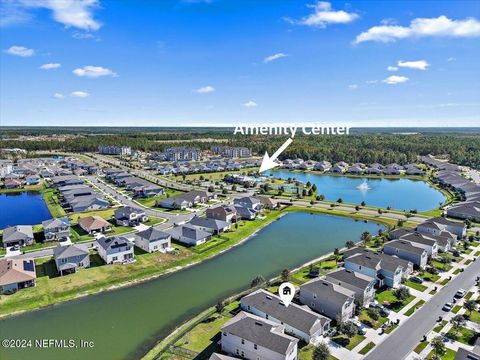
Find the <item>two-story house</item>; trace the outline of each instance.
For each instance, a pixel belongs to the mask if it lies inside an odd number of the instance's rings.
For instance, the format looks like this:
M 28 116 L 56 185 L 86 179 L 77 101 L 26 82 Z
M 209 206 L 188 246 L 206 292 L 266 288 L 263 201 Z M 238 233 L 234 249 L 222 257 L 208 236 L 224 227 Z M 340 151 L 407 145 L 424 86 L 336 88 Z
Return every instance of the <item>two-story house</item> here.
M 292 303 L 287 307 L 279 297 L 263 289 L 259 289 L 241 299 L 241 308 L 260 317 L 285 326 L 285 333 L 289 334 L 306 342 L 307 343 L 314 342 L 320 337 L 329 329 L 331 320 L 328 318 L 314 312 L 307 307 L 302 306 Z
M 430 219 L 417 226 L 416 230 L 421 233 L 425 233 L 435 235 L 440 235 L 443 231 L 447 231 L 451 233 L 456 235 L 459 239 L 463 238 L 466 234 L 466 225 L 462 222 L 460 222 L 449 220 L 443 217 L 438 217 Z
M 53 249 L 54 257 L 55 262 L 58 273 L 62 276 L 69 273 L 76 272 L 78 268 L 88 268 L 90 265 L 89 252 L 86 248 L 79 245 L 73 244 L 64 246 L 59 245 Z
M 221 349 L 225 353 L 246 359 L 255 360 L 259 359 L 266 360 L 296 360 L 298 351 L 298 340 L 291 336 L 284 333 L 284 326 L 262 318 L 252 314 L 242 311 L 224 325 L 221 330 Z
M 235 207 L 231 206 L 218 206 L 216 207 L 207 209 L 205 213 L 207 218 L 215 219 L 224 221 L 232 223 L 236 221 L 237 213 Z
M 149 253 L 159 251 L 163 253 L 167 251 L 167 249 L 171 247 L 171 235 L 167 233 L 154 228 L 155 227 L 149 227 L 148 229 L 135 233 L 135 246 L 136 246 Z
M 64 217 L 65 218 L 56 218 L 43 221 L 42 223 L 45 239 L 45 241 L 62 241 L 70 239 L 70 224 L 68 218 Z
M 126 206 L 115 210 L 114 215 L 117 225 L 126 226 L 135 226 L 141 223 L 148 221 L 148 218 L 144 210 L 130 206 Z
M 104 260 L 106 264 L 122 263 L 126 263 L 134 261 L 135 257 L 134 252 L 134 244 L 124 236 L 115 236 L 111 237 L 104 237 L 97 239 L 96 243 L 99 256 Z
M 428 254 L 426 250 L 422 247 L 416 245 L 416 243 L 402 240 L 396 240 L 385 243 L 383 250 L 385 254 L 395 256 L 410 261 L 419 268 L 423 269 L 426 267 L 428 259 Z
M 374 300 L 376 279 L 358 272 L 357 272 L 342 268 L 326 274 L 325 280 L 348 289 L 354 292 L 355 299 L 361 306 L 366 307 Z
M 316 312 L 335 320 L 346 321 L 354 316 L 355 305 L 354 300 L 355 294 L 354 292 L 344 287 L 322 279 L 315 279 L 300 286 L 299 293 L 299 299 L 302 304 L 306 305 Z

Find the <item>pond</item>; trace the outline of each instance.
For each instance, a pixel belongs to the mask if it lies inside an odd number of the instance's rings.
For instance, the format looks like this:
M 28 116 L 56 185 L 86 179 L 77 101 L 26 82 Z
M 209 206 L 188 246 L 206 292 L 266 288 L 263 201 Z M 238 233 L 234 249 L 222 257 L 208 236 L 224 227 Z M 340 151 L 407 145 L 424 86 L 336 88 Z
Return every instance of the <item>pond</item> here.
M 427 211 L 436 208 L 446 200 L 442 193 L 423 181 L 404 178 L 396 179 L 355 177 L 327 175 L 312 173 L 293 172 L 285 170 L 272 170 L 267 173 L 279 178 L 284 179 L 293 178 L 304 183 L 309 182 L 316 185 L 318 194 L 324 194 L 326 201 L 337 201 L 340 197 L 345 203 L 360 204 L 363 200 L 368 206 L 389 207 L 399 210 L 410 210 Z
M 4 193 L 0 194 L 0 207 L 1 211 L 0 222 L 0 230 L 10 226 L 21 225 L 33 225 L 38 224 L 45 220 L 50 219 L 51 215 L 41 193 L 37 192 L 17 192 L 13 193 Z
M 159 339 L 166 336 L 177 326 L 220 300 L 248 287 L 252 279 L 259 274 L 267 278 L 279 274 L 285 267 L 294 268 L 343 246 L 347 240 L 359 241 L 362 232 L 377 233 L 383 226 L 373 223 L 367 223 L 346 218 L 304 213 L 290 213 L 258 232 L 256 236 L 229 251 L 202 263 L 164 277 L 134 286 L 87 297 L 48 308 L 5 319 L 0 322 L 0 338 L 59 339 L 93 340 L 95 344 L 94 349 L 10 349 L 0 348 L 0 358 L 5 359 L 95 359 L 137 359 Z

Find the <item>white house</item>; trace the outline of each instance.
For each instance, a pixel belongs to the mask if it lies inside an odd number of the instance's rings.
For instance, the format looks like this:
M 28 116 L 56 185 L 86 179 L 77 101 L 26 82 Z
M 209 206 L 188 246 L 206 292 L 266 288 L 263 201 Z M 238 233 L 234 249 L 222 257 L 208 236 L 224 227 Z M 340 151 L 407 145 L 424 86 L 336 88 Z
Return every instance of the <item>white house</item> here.
M 135 234 L 135 246 L 136 246 L 149 253 L 158 251 L 165 252 L 171 245 L 171 235 L 167 233 L 154 228 L 155 227 L 150 227 L 147 229 L 139 232 Z
M 285 334 L 283 326 L 262 318 L 242 311 L 226 323 L 222 328 L 221 345 L 222 351 L 228 354 L 247 359 L 255 360 L 259 359 L 266 360 L 297 360 L 298 340 L 291 336 Z
M 115 236 L 113 237 L 104 237 L 97 239 L 97 248 L 99 256 L 104 260 L 106 264 L 125 263 L 134 261 L 135 256 L 134 253 L 134 244 L 129 240 L 125 237 L 121 236 Z

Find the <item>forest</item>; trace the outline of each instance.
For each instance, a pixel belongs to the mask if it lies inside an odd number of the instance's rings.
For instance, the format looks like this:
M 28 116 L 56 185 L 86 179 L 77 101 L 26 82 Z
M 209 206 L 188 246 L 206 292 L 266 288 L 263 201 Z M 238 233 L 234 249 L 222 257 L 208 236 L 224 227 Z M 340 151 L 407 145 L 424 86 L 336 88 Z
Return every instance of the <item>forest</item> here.
M 282 158 L 297 158 L 319 160 L 372 163 L 377 162 L 385 164 L 394 162 L 403 164 L 415 161 L 418 155 L 437 154 L 449 154 L 453 163 L 480 168 L 480 134 L 476 128 L 469 131 L 465 129 L 449 133 L 443 129 L 415 132 L 411 129 L 403 129 L 404 133 L 396 133 L 391 130 L 379 129 L 362 130 L 354 129 L 351 135 L 345 136 L 324 135 L 320 136 L 298 135 L 282 155 Z M 262 155 L 266 150 L 271 154 L 286 140 L 286 136 L 233 136 L 232 129 L 222 128 L 83 128 L 35 128 L 28 129 L 16 128 L 2 128 L 1 148 L 20 148 L 30 151 L 44 151 L 57 150 L 75 152 L 96 151 L 99 145 L 126 145 L 141 151 L 160 151 L 171 146 L 193 146 L 203 149 L 208 149 L 222 138 L 222 145 L 250 147 L 253 152 Z M 35 140 L 35 136 L 43 136 L 55 134 L 73 134 L 77 136 L 57 141 L 54 136 Z M 30 140 L 16 139 L 19 135 L 32 136 Z

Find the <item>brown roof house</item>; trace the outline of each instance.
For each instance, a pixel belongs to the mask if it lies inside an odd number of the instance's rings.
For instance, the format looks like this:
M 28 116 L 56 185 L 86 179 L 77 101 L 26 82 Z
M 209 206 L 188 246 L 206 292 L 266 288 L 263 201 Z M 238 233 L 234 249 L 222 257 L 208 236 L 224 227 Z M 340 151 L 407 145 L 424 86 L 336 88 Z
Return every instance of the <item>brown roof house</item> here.
M 90 216 L 78 219 L 78 225 L 85 231 L 90 234 L 97 233 L 102 233 L 107 232 L 112 230 L 111 225 L 109 222 L 104 219 L 100 217 L 95 215 L 96 216 Z
M 5 258 L 0 260 L 0 293 L 9 293 L 29 287 L 35 286 L 36 275 L 35 264 L 33 258 L 17 259 L 9 259 Z

